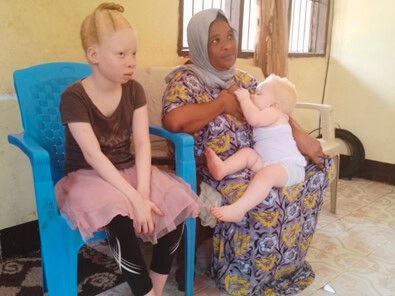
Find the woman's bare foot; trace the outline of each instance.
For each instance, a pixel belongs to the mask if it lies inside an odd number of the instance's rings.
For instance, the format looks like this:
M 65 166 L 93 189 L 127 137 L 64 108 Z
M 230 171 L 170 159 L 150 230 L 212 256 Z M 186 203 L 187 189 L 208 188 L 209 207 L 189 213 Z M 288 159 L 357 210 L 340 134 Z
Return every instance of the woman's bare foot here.
M 222 168 L 223 164 L 223 162 L 211 148 L 207 148 L 205 155 L 207 162 L 207 166 L 210 173 L 213 177 L 214 179 L 219 180 L 217 181 L 222 180 L 225 176 L 224 172 Z
M 212 215 L 216 218 L 221 221 L 228 222 L 239 222 L 242 220 L 246 213 L 243 209 L 234 205 L 227 205 L 225 206 L 217 207 L 213 207 L 211 210 Z

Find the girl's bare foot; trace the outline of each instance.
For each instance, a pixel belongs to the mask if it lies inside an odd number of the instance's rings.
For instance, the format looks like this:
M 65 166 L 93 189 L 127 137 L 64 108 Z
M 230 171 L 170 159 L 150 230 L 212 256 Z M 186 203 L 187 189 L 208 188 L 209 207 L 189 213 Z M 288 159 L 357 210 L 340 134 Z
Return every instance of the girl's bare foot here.
M 217 181 L 222 180 L 225 176 L 224 172 L 222 168 L 223 164 L 223 162 L 216 154 L 211 148 L 207 148 L 205 155 L 207 162 L 207 166 L 211 175 L 212 175 L 214 179 L 219 180 Z
M 237 207 L 233 205 L 225 205 L 227 206 L 217 207 L 213 207 L 211 210 L 212 215 L 216 218 L 221 221 L 228 222 L 240 222 L 243 218 L 246 213 L 244 210 L 239 207 Z

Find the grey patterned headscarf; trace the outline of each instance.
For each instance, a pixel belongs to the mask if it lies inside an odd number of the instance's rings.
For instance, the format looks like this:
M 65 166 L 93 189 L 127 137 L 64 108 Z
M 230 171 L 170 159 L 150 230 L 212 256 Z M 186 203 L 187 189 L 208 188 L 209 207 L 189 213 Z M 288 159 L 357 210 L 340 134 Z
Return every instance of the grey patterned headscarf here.
M 209 9 L 198 12 L 190 20 L 187 29 L 187 35 L 189 50 L 189 57 L 193 64 L 179 66 L 166 77 L 166 83 L 181 69 L 187 69 L 193 71 L 200 79 L 203 83 L 211 87 L 223 89 L 229 88 L 233 83 L 234 69 L 233 67 L 225 71 L 218 71 L 209 63 L 208 50 L 207 51 L 209 28 L 212 22 L 216 19 L 218 14 L 222 14 L 226 19 L 226 17 L 222 10 L 216 9 Z M 236 31 L 233 27 L 232 29 L 235 37 L 237 36 Z

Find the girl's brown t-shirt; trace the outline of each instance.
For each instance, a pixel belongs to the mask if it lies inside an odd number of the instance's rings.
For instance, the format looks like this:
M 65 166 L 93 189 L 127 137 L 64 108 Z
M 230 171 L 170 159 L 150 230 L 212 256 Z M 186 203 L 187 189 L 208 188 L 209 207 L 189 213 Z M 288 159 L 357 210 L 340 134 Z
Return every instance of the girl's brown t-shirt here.
M 108 158 L 112 162 L 116 168 L 121 169 L 130 167 L 134 164 L 134 160 L 130 150 L 131 141 L 133 116 L 134 110 L 146 105 L 146 99 L 144 91 L 141 85 L 136 81 L 132 80 L 122 85 L 122 96 L 119 104 L 112 115 L 108 117 L 104 116 L 94 104 L 85 91 L 80 81 L 73 84 L 66 89 L 61 98 L 60 109 L 62 123 L 65 128 L 65 174 L 81 169 L 90 169 L 92 168 L 86 161 L 80 148 L 69 130 L 68 123 L 73 122 L 85 122 L 90 123 L 99 142 L 101 150 Z

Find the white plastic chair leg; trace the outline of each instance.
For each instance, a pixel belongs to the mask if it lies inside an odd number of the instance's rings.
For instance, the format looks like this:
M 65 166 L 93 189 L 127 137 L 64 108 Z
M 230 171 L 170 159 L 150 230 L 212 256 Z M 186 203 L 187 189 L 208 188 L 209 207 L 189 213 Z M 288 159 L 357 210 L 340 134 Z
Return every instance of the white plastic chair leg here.
M 335 168 L 336 172 L 336 176 L 333 179 L 330 185 L 330 199 L 331 197 L 330 204 L 330 212 L 334 214 L 336 213 L 337 199 L 337 191 L 339 175 L 339 155 L 333 156 Z

